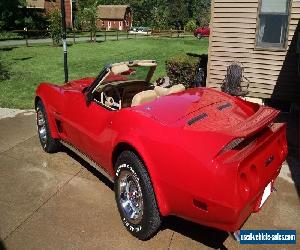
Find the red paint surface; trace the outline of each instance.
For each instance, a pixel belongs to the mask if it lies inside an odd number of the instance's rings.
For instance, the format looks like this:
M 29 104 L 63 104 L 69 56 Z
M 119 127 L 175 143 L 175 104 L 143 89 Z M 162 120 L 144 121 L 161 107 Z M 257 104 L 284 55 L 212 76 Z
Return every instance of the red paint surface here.
M 208 37 L 210 34 L 210 28 L 208 27 L 201 27 L 197 28 L 194 32 L 194 36 L 197 36 L 199 34 L 203 37 Z
M 113 152 L 119 143 L 126 143 L 134 147 L 144 162 L 150 175 L 154 188 L 160 211 L 162 215 L 175 215 L 199 223 L 228 231 L 234 231 L 240 228 L 251 213 L 257 211 L 265 187 L 278 176 L 281 166 L 287 155 L 285 124 L 272 124 L 279 111 L 268 107 L 264 107 L 235 98 L 218 91 L 206 88 L 190 89 L 183 92 L 159 98 L 153 102 L 131 108 L 127 108 L 117 111 L 111 111 L 94 102 L 87 106 L 82 90 L 91 84 L 94 78 L 86 78 L 60 86 L 44 83 L 38 87 L 36 94 L 45 104 L 53 137 L 62 139 L 71 143 L 98 163 L 113 177 Z M 241 137 L 246 138 L 244 142 L 236 148 L 225 152 L 221 150 L 235 139 Z M 189 125 L 188 121 L 204 113 L 207 115 L 204 119 Z M 62 125 L 62 131 L 58 133 L 55 120 L 59 120 Z M 193 205 L 200 204 L 207 207 L 207 212 Z M 266 162 L 271 156 L 275 159 L 266 166 Z M 227 108 L 219 110 L 221 105 L 230 104 Z

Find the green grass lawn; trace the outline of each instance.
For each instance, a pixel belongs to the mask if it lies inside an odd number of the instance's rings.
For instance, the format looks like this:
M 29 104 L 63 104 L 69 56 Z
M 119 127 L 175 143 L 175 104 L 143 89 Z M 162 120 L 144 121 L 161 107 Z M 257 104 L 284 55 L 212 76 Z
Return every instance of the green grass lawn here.
M 110 41 L 92 44 L 88 43 L 84 43 L 73 45 L 68 48 L 69 64 L 69 80 L 92 76 L 96 76 L 105 64 L 126 60 L 141 59 L 155 59 L 158 63 L 158 67 L 154 79 L 166 75 L 165 70 L 165 61 L 172 56 L 189 52 L 200 54 L 207 53 L 208 39 L 182 38 L 178 39 L 162 38 L 158 39 L 152 38 L 147 38 L 143 39 L 133 39 L 117 41 Z M 3 64 L 6 65 L 11 74 L 11 79 L 0 82 L 0 107 L 19 108 L 33 108 L 34 91 L 40 82 L 49 82 L 61 84 L 64 80 L 63 63 L 63 55 L 62 48 L 45 45 L 38 45 L 30 47 L 19 47 L 10 49 L 6 48 L 0 48 L 0 59 Z

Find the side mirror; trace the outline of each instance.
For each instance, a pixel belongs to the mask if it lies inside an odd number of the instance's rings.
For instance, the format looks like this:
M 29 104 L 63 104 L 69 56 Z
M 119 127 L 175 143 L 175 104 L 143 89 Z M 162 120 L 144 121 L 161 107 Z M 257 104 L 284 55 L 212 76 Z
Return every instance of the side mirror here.
M 89 91 L 88 91 L 84 93 L 86 102 L 86 105 L 89 106 L 93 99 L 93 93 Z

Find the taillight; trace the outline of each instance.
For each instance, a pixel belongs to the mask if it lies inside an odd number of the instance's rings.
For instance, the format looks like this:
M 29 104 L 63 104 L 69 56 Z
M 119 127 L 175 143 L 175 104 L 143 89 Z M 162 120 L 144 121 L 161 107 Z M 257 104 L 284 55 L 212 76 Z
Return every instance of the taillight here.
M 240 192 L 239 193 L 244 200 L 248 199 L 250 192 L 250 184 L 249 179 L 246 173 L 243 172 L 239 174 L 239 179 L 238 183 Z
M 239 171 L 238 178 L 238 183 L 239 193 L 242 198 L 242 199 L 246 200 L 248 199 L 250 194 L 257 191 L 258 186 L 259 182 L 259 176 L 257 171 L 257 167 L 253 164 L 252 165 L 241 167 L 243 168 Z

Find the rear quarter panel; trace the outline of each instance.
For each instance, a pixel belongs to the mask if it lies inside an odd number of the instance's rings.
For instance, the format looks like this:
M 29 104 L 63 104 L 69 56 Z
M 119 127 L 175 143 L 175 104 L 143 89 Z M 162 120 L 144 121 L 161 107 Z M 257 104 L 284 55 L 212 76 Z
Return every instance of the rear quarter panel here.
M 218 185 L 217 179 L 218 177 L 218 166 L 214 165 L 213 158 L 219 148 L 218 144 L 222 145 L 225 143 L 216 134 L 204 133 L 188 133 L 177 127 L 167 126 L 158 122 L 153 119 L 128 110 L 124 110 L 120 114 L 115 116 L 113 123 L 114 138 L 112 144 L 112 149 L 120 142 L 127 143 L 134 147 L 141 157 L 145 164 L 151 178 L 160 210 L 162 215 L 167 215 L 171 214 L 189 217 L 191 211 L 187 211 L 185 204 L 191 205 L 193 201 L 193 197 L 197 197 L 202 200 L 210 199 L 214 199 L 215 189 L 215 185 Z M 226 175 L 221 177 L 231 179 L 230 172 L 234 173 L 235 170 L 229 171 L 227 168 Z M 228 193 L 228 198 L 232 198 L 229 191 L 223 190 L 224 194 Z M 226 171 L 219 171 L 222 174 Z

